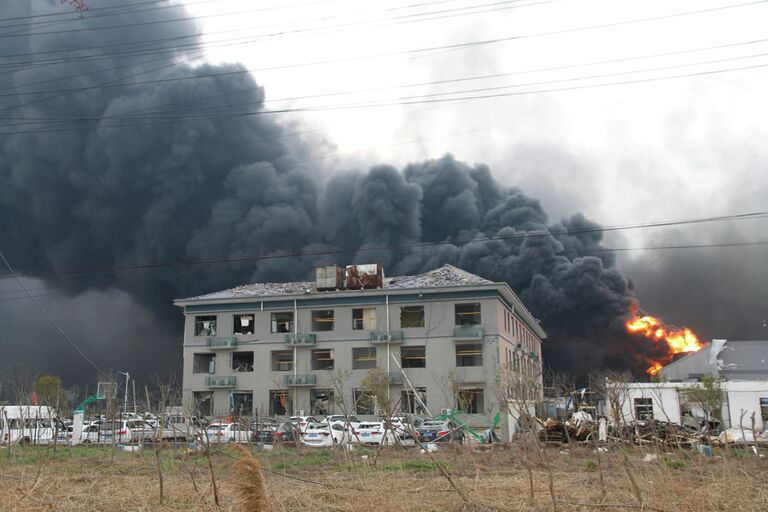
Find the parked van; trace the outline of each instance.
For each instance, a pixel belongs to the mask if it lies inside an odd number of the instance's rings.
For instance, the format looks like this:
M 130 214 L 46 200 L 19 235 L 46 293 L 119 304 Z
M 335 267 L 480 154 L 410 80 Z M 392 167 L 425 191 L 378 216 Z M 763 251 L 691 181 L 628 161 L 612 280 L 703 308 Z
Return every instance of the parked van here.
M 62 442 L 67 442 L 67 429 L 62 422 L 58 419 L 54 409 L 47 406 L 21 405 L 12 405 L 8 406 L 0 406 L 0 441 L 3 445 L 14 444 L 52 444 L 57 434 Z

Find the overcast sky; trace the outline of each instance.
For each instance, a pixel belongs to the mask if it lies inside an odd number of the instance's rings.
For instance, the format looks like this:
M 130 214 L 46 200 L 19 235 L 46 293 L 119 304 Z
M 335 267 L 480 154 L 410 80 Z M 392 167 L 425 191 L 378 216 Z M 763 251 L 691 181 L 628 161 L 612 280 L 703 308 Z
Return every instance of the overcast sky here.
M 11 234 L 3 249 L 15 266 L 27 272 L 88 266 L 120 266 L 181 258 L 200 259 L 296 249 L 315 243 L 333 243 L 332 237 L 312 239 L 317 209 L 334 202 L 322 184 L 347 171 L 363 172 L 382 163 L 401 168 L 448 154 L 469 165 L 486 164 L 501 187 L 518 187 L 528 196 L 540 200 L 551 224 L 579 212 L 607 227 L 768 211 L 768 98 L 768 3 L 732 0 L 650 1 L 547 0 L 313 1 L 186 0 L 167 3 L 91 0 L 82 20 L 58 0 L 14 0 L 0 4 L 2 60 L 0 104 L 10 123 L 0 138 L 0 225 Z M 198 294 L 240 283 L 227 281 L 249 274 L 220 268 L 194 280 L 176 274 L 77 278 L 65 282 L 27 279 L 42 304 L 104 366 L 117 369 L 116 355 L 148 374 L 170 365 L 180 368 L 180 313 L 170 306 L 170 293 Z M 642 309 L 672 324 L 689 326 L 704 338 L 767 338 L 768 246 L 740 246 L 616 252 L 618 270 L 634 279 Z M 12 280 L 0 280 L 0 322 L 7 327 L 0 342 L 8 359 L 56 372 L 78 360 Z M 210 121 L 204 128 L 182 121 L 169 128 L 148 123 L 135 130 L 56 130 L 32 136 L 21 131 L 72 116 L 115 122 L 110 115 L 229 100 L 228 110 L 252 114 L 262 98 L 253 91 L 251 77 L 264 90 L 264 115 Z M 607 232 L 602 245 L 622 249 L 768 241 L 768 218 Z M 176 37 L 181 45 L 198 33 L 206 44 L 162 56 L 125 57 L 117 43 Z M 42 56 L 69 44 L 105 50 L 107 65 L 75 53 L 68 63 L 15 67 L 11 54 Z M 260 206 L 259 226 L 287 219 L 285 245 L 263 243 L 280 238 L 268 230 L 237 224 Z M 143 87 L 112 87 L 116 81 L 158 80 Z M 220 79 L 187 80 L 189 74 L 213 71 Z M 147 346 L 157 347 L 156 365 L 146 365 Z M 289 201 L 280 196 L 288 185 L 302 194 Z M 267 162 L 264 176 L 247 166 L 253 162 Z M 281 201 L 297 209 L 291 217 L 279 209 Z M 115 337 L 140 344 L 135 346 L 103 341 Z M 254 184 L 240 165 L 261 178 Z M 261 270 L 257 277 L 289 275 Z M 286 170 L 286 161 L 298 159 L 298 167 Z M 202 183 L 221 196 L 206 196 Z M 397 191 L 411 194 L 413 182 Z

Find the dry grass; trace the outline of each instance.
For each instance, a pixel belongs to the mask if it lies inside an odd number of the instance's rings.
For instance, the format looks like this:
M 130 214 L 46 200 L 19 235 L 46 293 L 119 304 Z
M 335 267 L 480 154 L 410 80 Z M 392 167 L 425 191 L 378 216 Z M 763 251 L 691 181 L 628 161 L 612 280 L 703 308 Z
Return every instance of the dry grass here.
M 469 508 L 427 457 L 415 451 L 383 451 L 374 467 L 371 457 L 363 459 L 360 453 L 279 450 L 257 454 L 244 473 L 234 467 L 248 458 L 224 448 L 216 452 L 214 461 L 221 498 L 221 509 L 215 508 L 206 464 L 199 460 L 193 475 L 199 492 L 195 491 L 189 469 L 201 455 L 180 450 L 164 450 L 162 464 L 165 477 L 165 501 L 161 506 L 152 454 L 117 453 L 111 466 L 109 452 L 98 448 L 63 450 L 54 457 L 45 448 L 25 447 L 12 459 L 0 449 L 0 511 L 23 510 L 87 511 L 96 510 L 122 511 L 129 510 L 176 511 L 203 510 L 241 510 L 244 494 L 238 483 L 253 477 L 261 465 L 269 511 L 431 511 L 494 510 L 544 511 L 553 509 L 548 486 L 549 476 L 544 460 L 532 449 L 526 453 L 535 478 L 534 499 L 530 499 L 527 471 L 522 465 L 524 446 L 484 453 L 466 448 L 443 450 L 434 454 L 473 504 Z M 768 470 L 767 460 L 730 451 L 708 460 L 690 452 L 659 453 L 655 462 L 642 462 L 645 451 L 632 449 L 628 454 L 628 469 L 642 490 L 643 504 L 637 503 L 621 454 L 609 453 L 600 456 L 607 497 L 603 498 L 594 452 L 585 448 L 563 452 L 551 448 L 548 453 L 559 510 L 706 512 L 737 510 L 747 512 L 768 510 Z M 32 489 L 41 456 L 45 458 L 40 479 Z

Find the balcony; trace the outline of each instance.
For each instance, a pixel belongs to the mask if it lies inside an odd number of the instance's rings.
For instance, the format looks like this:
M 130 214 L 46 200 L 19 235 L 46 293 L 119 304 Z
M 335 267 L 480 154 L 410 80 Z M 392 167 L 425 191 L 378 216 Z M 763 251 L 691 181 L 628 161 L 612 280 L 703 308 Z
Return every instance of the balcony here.
M 289 346 L 316 346 L 316 334 L 286 334 L 284 338 L 285 344 Z
M 298 375 L 286 375 L 284 378 L 286 388 L 287 387 L 310 386 L 316 385 L 316 375 L 312 374 L 300 374 Z
M 212 388 L 234 388 L 236 384 L 236 378 L 237 377 L 233 376 L 209 377 L 211 376 L 205 378 L 205 383 L 207 387 Z
M 389 377 L 389 384 L 392 385 L 403 385 L 404 383 L 404 378 L 401 372 L 397 371 L 399 372 L 390 372 Z
M 233 349 L 237 348 L 237 338 L 233 336 L 234 337 L 207 337 L 207 346 L 212 350 L 226 350 Z
M 453 337 L 454 341 L 482 341 L 484 336 L 484 328 L 480 325 L 466 325 L 454 328 Z
M 370 336 L 370 341 L 374 344 L 384 344 L 388 343 L 393 344 L 399 344 L 403 342 L 404 336 L 402 331 L 391 331 L 388 333 L 385 331 L 371 331 Z

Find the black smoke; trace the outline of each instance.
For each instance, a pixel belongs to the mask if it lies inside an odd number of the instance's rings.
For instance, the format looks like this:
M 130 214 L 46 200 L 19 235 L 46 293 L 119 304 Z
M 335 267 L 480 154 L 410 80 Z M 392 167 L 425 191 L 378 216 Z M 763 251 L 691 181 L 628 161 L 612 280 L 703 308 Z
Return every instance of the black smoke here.
M 389 275 L 418 273 L 448 263 L 493 280 L 508 282 L 549 333 L 545 354 L 549 366 L 575 373 L 606 366 L 643 369 L 638 341 L 624 335 L 623 322 L 636 304 L 634 282 L 616 269 L 613 258 L 603 251 L 598 226 L 579 213 L 559 221 L 550 220 L 539 202 L 516 188 L 500 185 L 486 165 L 468 165 L 449 155 L 397 169 L 383 164 L 367 170 L 348 169 L 331 175 L 313 157 L 328 151 L 326 142 L 306 142 L 293 126 L 264 113 L 265 91 L 241 65 L 197 65 L 183 61 L 197 56 L 195 49 L 181 48 L 161 54 L 128 50 L 154 47 L 145 41 L 180 38 L 188 45 L 200 29 L 193 23 L 149 24 L 161 17 L 184 17 L 183 8 L 159 12 L 137 9 L 118 17 L 97 18 L 98 9 L 120 6 L 119 0 L 92 0 L 90 13 L 70 24 L 17 26 L 14 30 L 27 35 L 3 40 L 0 110 L 9 121 L 0 134 L 0 229 L 4 241 L 2 250 L 19 272 L 54 272 L 66 269 L 122 267 L 172 261 L 184 262 L 334 251 L 333 255 L 278 258 L 248 262 L 114 272 L 41 276 L 28 284 L 55 290 L 53 297 L 43 298 L 70 334 L 103 366 L 145 375 L 180 368 L 182 316 L 171 300 L 253 281 L 307 279 L 314 264 L 380 261 Z M 23 326 L 11 327 L 0 341 L 4 355 L 75 381 L 91 380 L 93 372 L 52 330 L 26 300 L 6 301 L 4 322 L 23 317 Z M 50 14 L 66 9 L 58 0 L 18 1 L 3 8 L 4 17 Z M 59 64 L 36 64 L 49 51 L 73 48 Z M 70 26 L 95 30 L 45 35 L 31 34 Z M 6 299 L 23 297 L 6 278 L 2 290 Z M 118 87 L 114 84 L 148 80 L 153 84 Z M 412 247 L 419 242 L 448 242 L 432 247 Z M 76 48 L 104 48 L 101 52 L 84 52 Z M 132 25 L 97 31 L 104 25 Z M 31 119 L 54 120 L 32 125 Z M 216 114 L 185 118 L 187 114 Z

